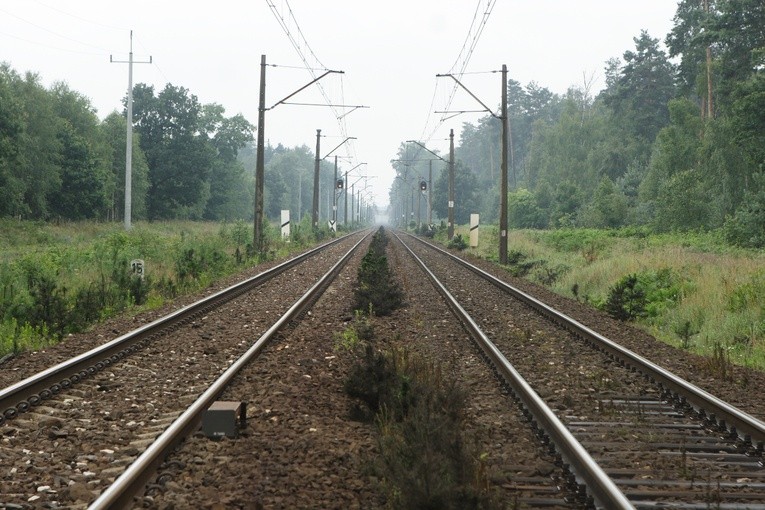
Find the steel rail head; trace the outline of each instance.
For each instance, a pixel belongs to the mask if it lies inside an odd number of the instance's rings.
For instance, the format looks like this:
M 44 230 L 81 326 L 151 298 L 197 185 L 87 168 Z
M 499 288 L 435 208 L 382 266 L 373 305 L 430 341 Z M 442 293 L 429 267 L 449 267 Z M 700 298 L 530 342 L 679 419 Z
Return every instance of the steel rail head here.
M 354 234 L 353 233 L 330 241 L 281 263 L 270 269 L 215 293 L 126 334 L 29 377 L 0 390 L 0 413 L 18 414 L 19 406 L 24 407 L 27 400 L 47 393 L 53 385 L 66 385 L 93 374 L 112 362 L 104 363 L 97 367 L 98 363 L 116 356 L 120 358 L 132 351 L 131 346 L 138 344 L 148 338 L 158 330 L 181 321 L 208 307 L 230 300 L 244 292 L 267 281 L 320 251 L 340 242 Z
M 162 461 L 180 441 L 198 426 L 203 414 L 234 378 L 268 343 L 279 330 L 302 313 L 308 304 L 322 293 L 330 281 L 334 279 L 356 250 L 372 231 L 365 233 L 341 259 L 279 318 L 270 328 L 253 343 L 251 347 L 214 381 L 212 385 L 157 438 L 88 508 L 92 510 L 107 510 L 132 508 L 134 495 L 142 489 Z
M 584 483 L 598 505 L 602 507 L 615 510 L 626 509 L 634 509 L 634 507 L 616 485 L 533 389 L 483 331 L 419 257 L 407 245 L 401 242 L 431 280 L 452 310 L 518 397 L 539 424 L 547 433 L 576 477 Z
M 756 442 L 761 451 L 765 442 L 765 422 L 708 393 L 704 390 L 655 364 L 649 360 L 594 331 L 572 318 L 556 310 L 530 295 L 497 278 L 467 261 L 415 236 L 411 237 L 450 258 L 526 303 L 567 329 L 623 360 L 665 388 L 684 398 L 698 410 L 704 410 L 710 414 L 714 414 L 716 419 L 746 442 Z

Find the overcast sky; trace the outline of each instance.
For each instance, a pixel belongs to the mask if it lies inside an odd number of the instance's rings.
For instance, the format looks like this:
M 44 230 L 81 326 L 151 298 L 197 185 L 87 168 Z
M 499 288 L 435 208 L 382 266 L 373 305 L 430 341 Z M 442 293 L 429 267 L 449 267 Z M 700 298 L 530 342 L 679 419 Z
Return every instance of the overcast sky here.
M 134 64 L 133 82 L 151 84 L 158 93 L 168 82 L 186 88 L 203 103 L 219 103 L 230 117 L 240 113 L 256 125 L 261 54 L 278 67 L 267 67 L 266 103 L 269 108 L 313 79 L 286 32 L 290 33 L 311 67 L 344 71 L 321 79 L 322 90 L 314 85 L 291 98 L 289 102 L 347 105 L 369 106 L 359 110 L 282 104 L 266 112 L 265 135 L 269 143 L 315 148 L 317 129 L 322 129 L 322 157 L 348 137 L 356 137 L 337 150 L 341 172 L 364 162 L 354 173 L 377 177 L 368 181 L 377 203 L 384 206 L 394 174 L 390 164 L 403 140 L 422 139 L 431 149 L 447 153 L 449 128 L 458 136 L 463 122 L 475 122 L 482 114 L 464 114 L 447 120 L 433 111 L 481 109 L 479 104 L 460 89 L 448 104 L 455 82 L 435 74 L 458 73 L 468 58 L 462 83 L 492 109 L 500 105 L 501 75 L 488 73 L 507 65 L 510 77 L 526 85 L 532 80 L 558 94 L 583 83 L 583 76 L 594 77 L 596 90 L 602 89 L 604 62 L 634 48 L 633 38 L 643 29 L 663 41 L 671 26 L 677 4 L 675 0 L 455 0 L 290 0 L 147 1 L 79 0 L 0 0 L 0 58 L 20 73 L 37 72 L 46 86 L 61 80 L 91 100 L 101 119 L 120 106 L 128 83 L 128 64 L 110 63 L 110 58 L 127 61 L 131 29 L 135 61 L 153 59 L 153 64 Z

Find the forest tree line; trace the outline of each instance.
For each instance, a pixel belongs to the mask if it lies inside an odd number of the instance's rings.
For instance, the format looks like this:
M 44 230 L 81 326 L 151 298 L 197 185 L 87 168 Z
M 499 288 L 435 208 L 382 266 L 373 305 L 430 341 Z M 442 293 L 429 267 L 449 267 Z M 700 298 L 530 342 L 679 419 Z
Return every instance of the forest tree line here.
M 609 228 L 639 225 L 658 231 L 722 229 L 729 241 L 744 246 L 765 247 L 765 5 L 761 0 L 682 0 L 678 5 L 672 30 L 665 38 L 666 50 L 644 30 L 634 39 L 635 47 L 605 63 L 605 88 L 596 95 L 592 92 L 593 76 L 583 76 L 583 82 L 561 96 L 534 82 L 525 86 L 511 79 L 508 85 L 508 103 L 511 132 L 509 143 L 509 221 L 513 228 L 554 228 L 571 226 Z M 499 211 L 500 121 L 489 115 L 474 124 L 464 122 L 456 150 L 455 222 L 467 224 L 470 213 L 480 212 L 483 223 L 496 223 Z M 428 162 L 405 162 L 433 157 L 414 144 L 401 144 L 394 166 L 399 176 L 390 192 L 392 202 L 410 193 L 412 183 L 428 177 Z M 447 173 L 444 162 L 433 161 L 432 208 L 436 217 L 447 217 Z
M 60 82 L 46 89 L 37 74 L 29 72 L 22 76 L 3 63 L 0 67 L 0 216 L 39 220 L 121 220 L 124 212 L 126 112 L 113 112 L 100 121 L 89 99 Z M 187 89 L 169 84 L 157 94 L 150 86 L 139 84 L 134 89 L 134 134 L 132 152 L 132 211 L 134 219 L 218 219 L 237 216 L 251 208 L 251 201 L 243 184 L 246 178 L 242 164 L 237 159 L 238 150 L 252 139 L 253 127 L 240 115 L 226 117 L 224 108 L 216 104 L 203 105 Z
M 80 220 L 121 221 L 124 214 L 124 195 L 126 144 L 126 108 L 121 112 L 114 111 L 100 121 L 89 99 L 60 82 L 48 88 L 43 86 L 39 75 L 29 72 L 22 77 L 7 64 L 0 64 L 0 216 L 37 220 Z M 253 218 L 255 150 L 252 140 L 255 127 L 241 115 L 227 117 L 224 107 L 217 104 L 202 104 L 188 89 L 168 84 L 160 91 L 139 82 L 133 89 L 132 217 L 137 220 L 183 219 L 227 221 Z M 291 209 L 298 217 L 311 212 L 315 157 L 307 146 L 287 148 L 279 144 L 275 147 L 268 144 L 264 152 L 268 177 L 265 183 L 264 207 L 268 218 L 278 218 L 281 209 Z M 331 162 L 322 160 L 320 206 L 322 217 L 326 217 L 332 189 L 333 171 Z
M 635 37 L 635 47 L 605 63 L 605 88 L 595 95 L 591 75 L 561 96 L 536 83 L 509 82 L 510 226 L 516 228 L 600 227 L 645 226 L 657 231 L 721 229 L 734 244 L 765 246 L 765 4 L 760 0 L 681 0 L 663 50 L 659 40 L 644 31 Z M 21 76 L 7 64 L 0 64 L 0 217 L 47 220 L 72 219 L 121 220 L 123 214 L 126 113 L 114 111 L 100 121 L 89 99 L 60 82 L 46 89 L 34 72 Z M 142 83 L 134 86 L 133 219 L 253 219 L 254 128 L 241 114 L 228 117 L 222 105 L 201 103 L 188 89 L 170 84 L 158 91 Z M 456 152 L 456 222 L 465 224 L 471 212 L 480 212 L 484 223 L 496 223 L 499 210 L 500 124 L 488 115 L 475 124 L 463 123 Z M 268 146 L 266 150 L 265 212 L 269 218 L 277 218 L 281 209 L 290 209 L 297 217 L 311 211 L 314 156 L 308 147 Z M 391 203 L 396 203 L 428 173 L 428 162 L 402 162 L 431 157 L 413 144 L 401 144 L 394 164 L 398 176 L 391 191 Z M 432 193 L 434 216 L 446 218 L 447 174 L 441 161 L 433 161 Z M 334 187 L 331 161 L 322 161 L 319 213 L 327 217 Z M 338 220 L 344 212 L 341 195 Z

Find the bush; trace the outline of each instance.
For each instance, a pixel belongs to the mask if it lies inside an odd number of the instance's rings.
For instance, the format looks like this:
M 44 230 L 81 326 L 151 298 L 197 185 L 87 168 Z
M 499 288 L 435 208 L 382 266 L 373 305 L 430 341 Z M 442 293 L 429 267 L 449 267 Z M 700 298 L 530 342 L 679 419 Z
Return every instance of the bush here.
M 394 508 L 428 508 L 451 509 L 493 508 L 494 502 L 476 450 L 464 432 L 466 394 L 454 379 L 446 379 L 441 367 L 420 357 L 412 356 L 406 351 L 393 351 L 389 355 L 395 368 L 394 376 L 388 379 L 397 386 L 381 393 L 390 399 L 382 403 L 376 422 L 378 431 L 380 454 L 377 471 L 387 487 Z
M 374 236 L 368 252 L 363 258 L 358 273 L 357 287 L 355 290 L 354 309 L 362 311 L 372 310 L 376 315 L 383 316 L 388 315 L 403 303 L 403 293 L 391 274 L 385 254 L 385 248 L 387 244 L 387 239 L 382 226 Z
M 358 362 L 352 369 L 349 376 L 344 384 L 344 389 L 348 395 L 361 401 L 361 405 L 357 404 L 352 408 L 351 418 L 361 421 L 371 421 L 381 409 L 383 403 L 391 400 L 390 392 L 399 385 L 395 369 L 388 358 L 381 352 L 376 351 L 371 344 L 367 343 L 363 347 L 363 354 Z
M 656 317 L 664 310 L 675 305 L 681 299 L 683 280 L 670 269 L 664 268 L 657 271 L 626 275 L 611 288 L 607 298 L 602 307 L 607 313 L 618 320 L 631 321 L 648 317 Z
M 455 249 L 460 251 L 464 250 L 468 248 L 468 244 L 464 239 L 461 234 L 457 234 L 447 243 L 447 248 L 451 249 Z
M 603 306 L 604 310 L 614 318 L 623 321 L 635 320 L 645 316 L 646 300 L 645 292 L 638 283 L 637 275 L 633 274 L 624 277 L 612 287 Z

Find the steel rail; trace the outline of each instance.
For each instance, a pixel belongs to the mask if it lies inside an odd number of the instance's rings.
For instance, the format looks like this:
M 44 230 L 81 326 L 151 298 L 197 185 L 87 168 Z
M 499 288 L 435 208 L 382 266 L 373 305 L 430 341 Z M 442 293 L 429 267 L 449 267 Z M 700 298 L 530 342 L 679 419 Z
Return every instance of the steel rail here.
M 90 510 L 133 508 L 133 498 L 141 490 L 164 459 L 183 438 L 198 427 L 203 414 L 230 383 L 243 367 L 256 357 L 278 331 L 301 314 L 312 301 L 320 296 L 326 287 L 337 275 L 363 241 L 369 236 L 368 232 L 319 280 L 280 317 L 246 352 L 212 383 L 210 387 L 160 435 L 156 439 L 89 507 Z
M 350 234 L 321 245 L 254 276 L 209 296 L 106 343 L 49 368 L 0 390 L 0 426 L 6 419 L 11 419 L 81 380 L 94 374 L 140 349 L 153 339 L 157 338 L 163 329 L 175 327 L 260 285 L 281 273 L 293 267 L 321 251 L 355 234 Z
M 765 446 L 765 422 L 760 420 L 657 365 L 649 360 L 607 338 L 568 316 L 558 311 L 539 300 L 501 280 L 461 258 L 456 256 L 441 248 L 416 237 L 409 236 L 457 262 L 528 305 L 574 334 L 581 337 L 614 359 L 619 360 L 639 371 L 666 391 L 671 392 L 678 402 L 691 405 L 706 420 L 737 436 L 746 443 L 756 446 L 757 450 L 762 452 Z
M 569 465 L 572 472 L 590 493 L 597 505 L 612 510 L 635 508 L 612 480 L 539 396 L 452 295 L 418 256 L 394 233 L 397 238 L 429 277 L 454 313 L 495 367 L 539 425 L 548 435 L 562 457 Z

